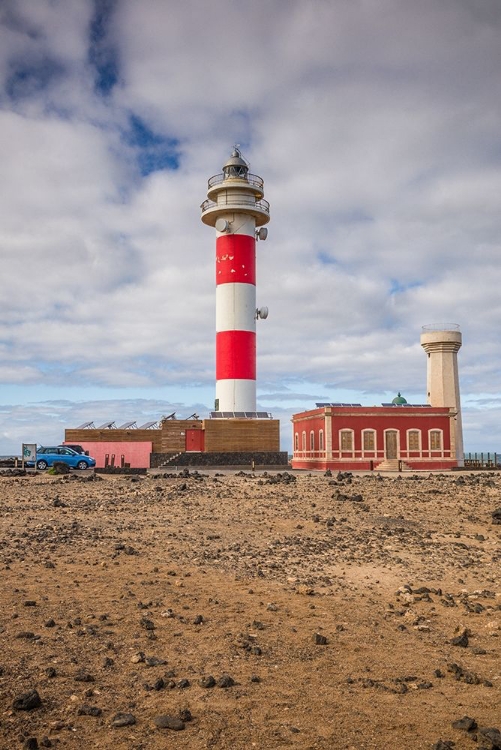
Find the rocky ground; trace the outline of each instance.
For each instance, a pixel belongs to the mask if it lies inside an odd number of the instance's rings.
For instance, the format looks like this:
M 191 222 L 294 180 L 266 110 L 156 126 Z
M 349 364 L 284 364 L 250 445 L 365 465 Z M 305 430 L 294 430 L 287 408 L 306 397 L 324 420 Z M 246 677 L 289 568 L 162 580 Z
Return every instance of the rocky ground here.
M 102 477 L 83 473 L 81 477 L 19 476 L 0 475 L 0 747 L 137 750 L 210 748 L 238 750 L 280 748 L 347 750 L 493 749 L 501 747 L 501 474 L 492 473 L 425 476 L 217 475 Z

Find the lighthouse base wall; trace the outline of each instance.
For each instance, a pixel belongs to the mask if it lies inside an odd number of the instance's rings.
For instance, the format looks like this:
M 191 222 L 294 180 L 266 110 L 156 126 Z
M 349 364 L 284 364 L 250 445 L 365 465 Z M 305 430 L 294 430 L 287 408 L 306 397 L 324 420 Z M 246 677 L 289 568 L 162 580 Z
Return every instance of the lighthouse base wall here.
M 282 466 L 287 464 L 287 453 L 280 452 L 280 422 L 274 419 L 231 418 L 225 419 L 191 420 L 164 419 L 160 428 L 151 430 L 131 429 L 66 429 L 65 442 L 71 444 L 79 444 L 92 456 L 96 458 L 98 468 L 102 468 L 108 460 L 114 465 L 127 464 L 135 468 L 147 468 L 158 466 L 171 458 L 192 455 L 198 463 L 182 463 L 178 460 L 178 465 L 248 465 L 252 463 L 265 466 L 277 465 Z M 154 456 L 164 456 L 161 461 Z
M 151 458 L 150 468 L 196 467 L 213 468 L 237 468 L 247 470 L 253 467 L 257 469 L 286 469 L 288 465 L 288 452 L 267 452 L 256 451 L 252 452 L 236 452 L 212 453 L 192 452 L 177 454 L 151 453 Z

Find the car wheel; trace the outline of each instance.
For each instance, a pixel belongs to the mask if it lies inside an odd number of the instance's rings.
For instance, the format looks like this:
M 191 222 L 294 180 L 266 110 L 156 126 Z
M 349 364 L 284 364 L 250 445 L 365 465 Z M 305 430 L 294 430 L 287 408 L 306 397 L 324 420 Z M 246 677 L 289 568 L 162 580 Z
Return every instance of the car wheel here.
M 88 467 L 88 465 L 86 461 L 79 461 L 77 464 L 77 469 L 82 470 L 86 470 Z
M 43 460 L 39 460 L 36 465 L 38 470 L 43 470 L 47 469 L 48 465 L 47 461 Z

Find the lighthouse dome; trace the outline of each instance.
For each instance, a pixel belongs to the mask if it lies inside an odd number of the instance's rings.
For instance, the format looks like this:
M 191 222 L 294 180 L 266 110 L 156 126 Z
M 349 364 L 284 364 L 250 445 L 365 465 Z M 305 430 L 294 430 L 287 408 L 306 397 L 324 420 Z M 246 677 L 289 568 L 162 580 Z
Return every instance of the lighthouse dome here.
M 248 172 L 248 165 L 241 155 L 239 149 L 235 147 L 230 158 L 226 162 L 222 167 L 225 178 L 245 178 Z
M 392 400 L 392 404 L 397 405 L 403 405 L 407 404 L 407 400 L 402 396 L 400 392 L 398 392 L 397 396 Z

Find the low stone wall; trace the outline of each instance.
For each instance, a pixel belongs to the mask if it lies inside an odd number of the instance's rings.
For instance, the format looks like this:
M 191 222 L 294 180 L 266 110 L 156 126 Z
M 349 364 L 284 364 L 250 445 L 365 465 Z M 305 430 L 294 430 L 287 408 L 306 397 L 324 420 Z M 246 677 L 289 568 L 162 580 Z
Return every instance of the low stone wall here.
M 192 452 L 179 454 L 152 453 L 150 457 L 150 468 L 158 468 L 164 465 L 170 459 L 174 459 L 164 468 L 183 467 L 189 466 L 196 467 L 225 467 L 230 466 L 251 467 L 253 462 L 256 467 L 288 467 L 288 452 L 257 452 L 253 453 L 247 452 L 221 453 L 196 453 Z
M 108 467 L 95 468 L 95 473 L 104 474 L 132 475 L 143 475 L 147 473 L 147 468 L 121 467 L 112 467 L 108 466 Z

